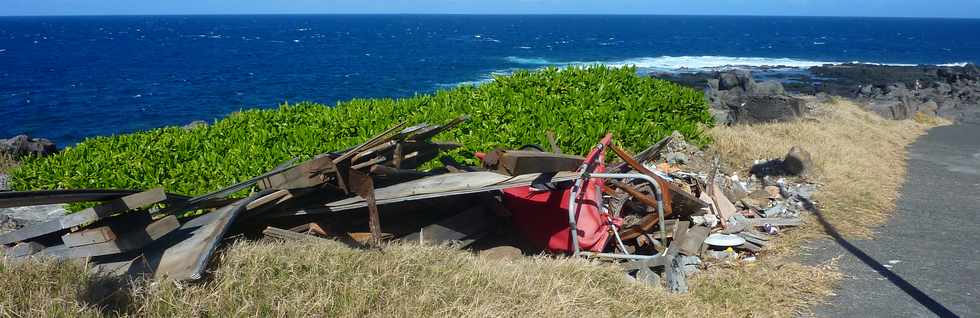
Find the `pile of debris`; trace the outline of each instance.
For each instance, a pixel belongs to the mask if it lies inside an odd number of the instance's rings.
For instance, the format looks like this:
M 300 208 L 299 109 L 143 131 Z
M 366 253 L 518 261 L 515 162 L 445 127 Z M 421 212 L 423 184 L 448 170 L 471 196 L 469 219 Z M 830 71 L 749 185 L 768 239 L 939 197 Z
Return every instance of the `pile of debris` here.
M 618 146 L 609 133 L 585 156 L 563 154 L 550 132 L 551 152 L 534 145 L 517 150 L 496 149 L 475 155 L 484 163 L 478 167 L 460 165 L 440 153 L 460 145 L 434 142 L 430 138 L 466 120 L 464 116 L 444 125 L 396 126 L 351 149 L 319 155 L 300 164 L 292 160 L 260 176 L 202 196 L 188 197 L 154 189 L 148 191 L 110 190 L 72 190 L 0 193 L 0 208 L 93 201 L 103 202 L 97 206 L 0 234 L 4 257 L 13 261 L 41 257 L 84 260 L 102 274 L 139 275 L 183 281 L 202 279 L 216 250 L 227 240 L 269 237 L 280 239 L 333 239 L 356 247 L 374 248 L 393 241 L 416 242 L 482 250 L 504 247 L 529 253 L 546 252 L 613 262 L 637 279 L 660 285 L 661 276 L 671 291 L 687 291 L 686 276 L 698 271 L 702 258 L 730 260 L 751 258 L 784 228 L 801 225 L 800 212 L 805 209 L 815 188 L 808 184 L 790 184 L 778 175 L 805 173 L 809 160 L 805 151 L 795 150 L 785 159 L 759 162 L 747 180 L 722 173 L 727 170 L 676 133 L 633 156 Z M 441 157 L 442 168 L 421 170 L 420 165 Z M 607 153 L 620 159 L 606 164 Z M 232 196 L 253 189 L 245 198 Z

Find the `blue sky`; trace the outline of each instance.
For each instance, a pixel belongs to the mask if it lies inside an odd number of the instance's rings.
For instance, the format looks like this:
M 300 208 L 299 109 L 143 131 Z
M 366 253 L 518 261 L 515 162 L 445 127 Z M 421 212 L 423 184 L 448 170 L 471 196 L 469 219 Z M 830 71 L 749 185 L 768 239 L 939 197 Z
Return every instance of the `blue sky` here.
M 740 0 L 590 0 L 386 0 L 189 0 L 160 0 L 156 1 L 122 0 L 0 0 L 0 15 L 72 15 L 193 14 L 271 14 L 294 13 L 424 13 L 487 14 L 692 14 L 715 15 L 782 15 L 837 16 L 915 17 L 941 17 L 980 18 L 980 0 Z

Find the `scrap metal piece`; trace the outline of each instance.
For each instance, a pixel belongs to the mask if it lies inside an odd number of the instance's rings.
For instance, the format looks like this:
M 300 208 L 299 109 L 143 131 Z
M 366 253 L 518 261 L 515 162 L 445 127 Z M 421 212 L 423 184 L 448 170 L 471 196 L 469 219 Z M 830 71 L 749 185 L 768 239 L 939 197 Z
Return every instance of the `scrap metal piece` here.
M 53 233 L 98 220 L 113 214 L 124 212 L 135 209 L 145 208 L 158 203 L 165 201 L 167 196 L 161 187 L 151 190 L 130 195 L 110 201 L 101 205 L 64 216 L 59 218 L 36 224 L 5 234 L 0 235 L 0 244 L 8 244 L 26 240 Z

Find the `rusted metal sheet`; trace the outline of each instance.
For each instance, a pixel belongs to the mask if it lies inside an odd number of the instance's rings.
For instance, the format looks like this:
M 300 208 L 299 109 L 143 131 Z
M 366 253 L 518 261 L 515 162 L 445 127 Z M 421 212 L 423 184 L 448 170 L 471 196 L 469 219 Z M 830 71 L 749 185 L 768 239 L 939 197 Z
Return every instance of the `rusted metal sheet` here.
M 118 198 L 98 206 L 90 208 L 55 219 L 26 227 L 6 234 L 0 235 L 0 244 L 8 244 L 19 241 L 27 240 L 40 236 L 54 233 L 66 229 L 95 221 L 114 214 L 147 207 L 165 201 L 167 197 L 162 188 L 155 189 Z

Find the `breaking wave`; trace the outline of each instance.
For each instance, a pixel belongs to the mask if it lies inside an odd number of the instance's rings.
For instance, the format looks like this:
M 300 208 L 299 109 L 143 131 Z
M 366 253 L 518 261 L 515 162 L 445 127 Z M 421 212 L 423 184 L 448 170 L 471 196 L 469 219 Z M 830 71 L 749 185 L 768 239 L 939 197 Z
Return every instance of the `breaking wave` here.
M 671 72 L 694 72 L 741 68 L 806 68 L 830 64 L 835 65 L 847 63 L 873 64 L 884 65 L 909 66 L 915 64 L 900 64 L 874 63 L 854 61 L 850 62 L 805 60 L 789 58 L 739 57 L 717 56 L 674 56 L 644 57 L 620 60 L 606 61 L 558 61 L 541 58 L 532 58 L 509 56 L 504 59 L 511 63 L 534 66 L 574 66 L 599 64 L 616 67 L 629 66 L 634 66 L 642 71 Z

